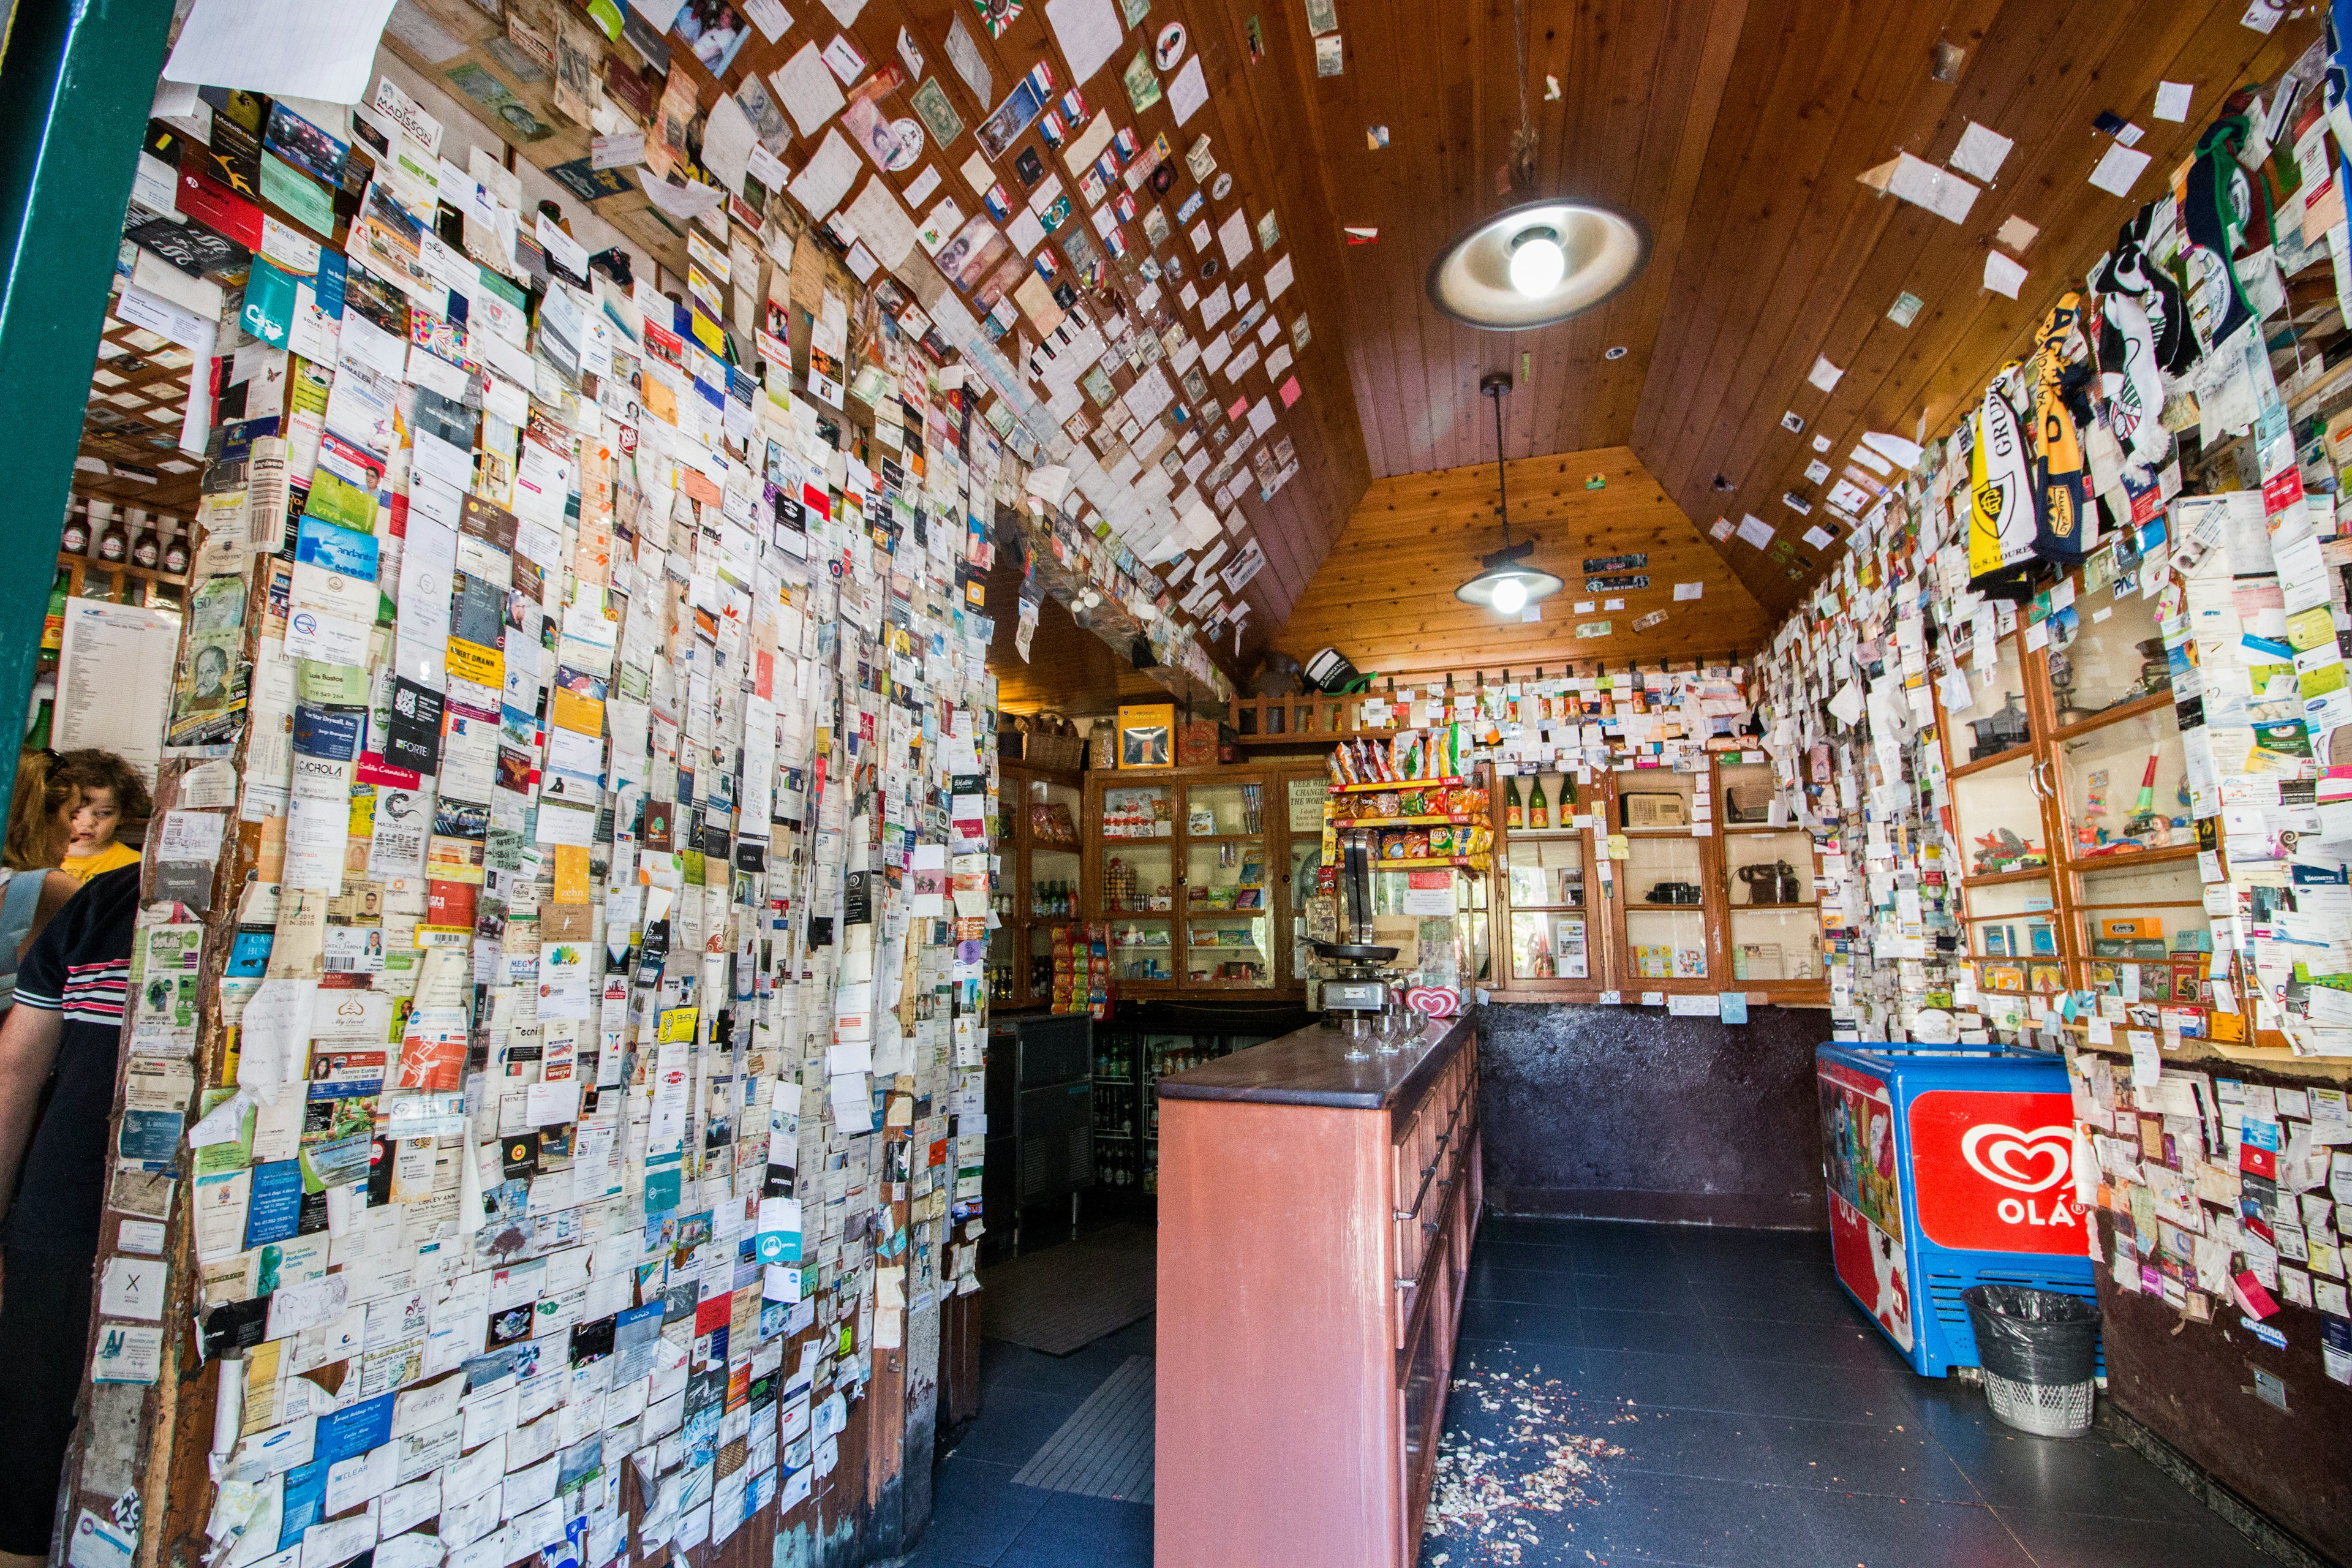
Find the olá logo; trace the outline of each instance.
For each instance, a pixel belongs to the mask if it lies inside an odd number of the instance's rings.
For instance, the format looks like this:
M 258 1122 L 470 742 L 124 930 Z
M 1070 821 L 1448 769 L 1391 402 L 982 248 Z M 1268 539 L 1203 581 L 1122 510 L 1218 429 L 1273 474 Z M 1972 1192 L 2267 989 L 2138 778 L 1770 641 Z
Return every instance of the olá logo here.
M 1986 1179 L 2014 1191 L 2031 1194 L 2049 1189 L 2068 1176 L 2072 1160 L 2073 1136 L 2071 1126 L 2045 1126 L 2025 1132 L 1997 1123 L 1985 1123 L 1970 1128 L 1961 1140 L 1961 1152 L 1968 1163 Z M 2049 1167 L 2036 1174 L 2035 1168 L 2045 1162 Z

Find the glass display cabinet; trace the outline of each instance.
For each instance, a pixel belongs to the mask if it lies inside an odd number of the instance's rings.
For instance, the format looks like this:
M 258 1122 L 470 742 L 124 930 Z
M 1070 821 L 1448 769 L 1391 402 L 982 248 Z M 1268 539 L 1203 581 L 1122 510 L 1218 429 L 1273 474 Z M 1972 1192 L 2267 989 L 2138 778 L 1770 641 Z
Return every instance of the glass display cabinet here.
M 1053 988 L 1054 930 L 1081 918 L 1084 844 L 1079 826 L 1083 806 L 1083 791 L 1075 776 L 1034 773 L 1007 778 L 1007 787 L 1017 781 L 1021 787 L 1019 835 L 1024 879 L 1022 932 L 1028 978 L 1025 1000 L 1049 999 Z
M 2068 990 L 2090 992 L 2132 1009 L 2133 1027 L 2154 1027 L 2159 1008 L 2187 1035 L 2206 1032 L 2212 942 L 2186 767 L 2155 603 L 2142 595 L 2136 574 L 2116 570 L 2111 545 L 2025 610 L 2016 636 L 2003 636 L 1993 670 L 1982 673 L 1964 652 L 1974 705 L 1944 710 L 1943 735 L 1962 866 L 1965 939 L 1985 1011 Z M 2009 713 L 2019 685 L 2023 732 L 2014 731 Z
M 1085 784 L 1094 826 L 1086 847 L 1086 913 L 1108 926 L 1114 982 L 1126 993 L 1145 996 L 1194 990 L 1280 991 L 1303 987 L 1289 928 L 1314 884 L 1322 836 L 1324 784 L 1318 758 L 1313 779 L 1274 771 L 1209 765 L 1155 773 L 1147 784 L 1117 773 L 1092 773 Z
M 1108 928 L 1113 979 L 1121 984 L 1174 983 L 1180 973 L 1176 945 L 1179 865 L 1175 842 L 1175 787 L 1168 783 L 1144 785 L 1097 786 L 1100 791 L 1097 910 Z
M 2043 659 L 2053 730 L 2062 734 L 2095 721 L 2126 706 L 2170 698 L 2170 686 L 2166 650 L 2156 620 L 2154 602 L 2109 578 L 2095 590 L 2084 590 L 2050 616 Z
M 1263 782 L 1182 784 L 1183 977 L 1192 985 L 1267 990 L 1275 984 L 1271 890 L 1265 822 L 1265 787 Z
M 1001 762 L 996 868 L 992 905 L 998 923 L 988 932 L 987 968 L 992 1000 L 1011 1008 L 1049 1005 L 1054 998 L 1055 932 L 1080 918 L 1083 897 L 1084 789 L 1080 774 L 1013 762 Z
M 2147 851 L 2194 846 L 2196 837 L 2182 749 L 2173 708 L 2168 703 L 2078 730 L 2057 742 L 2059 801 L 2067 831 L 2064 858 L 2079 866 Z
M 2069 988 L 2050 874 L 2015 876 L 1993 882 L 1977 882 L 1968 888 L 1966 917 L 1969 950 L 1979 992 L 1993 995 L 2046 995 Z
M 2210 1004 L 2209 980 L 2213 943 L 2198 868 L 2193 859 L 2133 860 L 2083 873 L 2078 879 L 2076 939 L 2085 957 L 2089 990 L 2129 1003 L 2199 1009 Z
M 1324 862 L 1325 805 L 1331 797 L 1328 781 L 1318 773 L 1315 776 L 1281 778 L 1280 786 L 1285 804 L 1287 858 L 1285 901 L 1288 912 L 1289 934 L 1285 971 L 1290 984 L 1304 986 L 1307 979 L 1312 941 L 1335 939 L 1337 931 L 1319 932 L 1309 929 Z
M 1716 773 L 1721 808 L 1715 816 L 1720 835 L 1727 925 L 1724 944 L 1734 986 L 1769 986 L 1790 983 L 1825 983 L 1816 881 L 1816 854 L 1812 833 L 1788 821 L 1785 803 L 1777 795 L 1769 760 L 1719 764 Z
M 1706 988 L 1716 978 L 1709 932 L 1712 881 L 1702 848 L 1712 840 L 1712 796 L 1702 790 L 1701 775 L 1646 770 L 1614 776 L 1611 823 L 1626 848 L 1617 879 L 1623 934 L 1624 966 L 1619 983 L 1625 993 Z
M 2013 607 L 1989 605 L 1956 639 L 1952 653 L 1956 668 L 1967 675 L 1970 702 L 1966 708 L 1947 708 L 1948 762 L 1956 769 L 2029 747 L 2032 740 L 2021 634 L 1989 635 L 2004 619 L 2015 624 Z
M 1520 830 L 1510 834 L 1502 858 L 1509 917 L 1509 973 L 1513 981 L 1592 980 L 1598 977 L 1587 900 L 1588 833 L 1572 826 Z

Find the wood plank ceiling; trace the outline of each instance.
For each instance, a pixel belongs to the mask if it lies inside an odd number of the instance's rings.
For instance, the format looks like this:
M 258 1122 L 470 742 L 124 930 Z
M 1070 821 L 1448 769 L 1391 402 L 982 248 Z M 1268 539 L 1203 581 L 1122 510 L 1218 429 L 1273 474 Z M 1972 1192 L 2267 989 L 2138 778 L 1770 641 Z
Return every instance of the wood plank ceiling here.
M 1492 429 L 1476 388 L 1484 372 L 1507 369 L 1520 379 L 1508 447 L 1515 458 L 1623 445 L 1630 435 L 1696 183 L 1699 177 L 1748 0 L 1527 0 L 1528 109 L 1538 134 L 1538 174 L 1530 188 L 1514 195 L 1497 188 L 1521 106 L 1512 0 L 1349 0 L 1339 7 L 1346 69 L 1339 77 L 1310 81 L 1316 164 L 1339 224 L 1377 228 L 1377 240 L 1344 251 L 1349 353 L 1370 472 L 1386 477 L 1492 460 Z M 1624 293 L 1575 321 L 1536 331 L 1500 334 L 1460 324 L 1429 303 L 1424 280 L 1431 263 L 1453 237 L 1491 214 L 1545 195 L 1597 201 L 1633 213 L 1649 228 L 1651 264 Z M 1373 147 L 1373 127 L 1385 128 L 1386 148 Z
M 2316 35 L 2316 12 L 2301 13 L 2268 37 L 2242 24 L 2244 0 L 2121 5 L 2104 0 L 1524 0 L 1539 173 L 1531 191 L 1505 195 L 1496 182 L 1518 112 L 1513 1 L 1344 0 L 1345 75 L 1309 83 L 1316 161 L 1336 223 L 1378 227 L 1378 241 L 1344 251 L 1347 348 L 1370 473 L 1386 477 L 1492 460 L 1493 436 L 1475 392 L 1482 373 L 1503 368 L 1519 377 L 1506 448 L 1515 458 L 1627 444 L 1700 531 L 1754 513 L 1792 548 L 1776 559 L 1737 539 L 1708 541 L 1777 619 L 1835 555 L 1799 543 L 1864 431 L 1937 435 L 2093 262 L 2138 203 L 2152 199 L 2234 84 L 2281 68 Z M 1654 237 L 1648 269 L 1616 300 L 1574 321 L 1522 334 L 1492 334 L 1455 324 L 1426 302 L 1424 273 L 1445 242 L 1476 220 L 1538 195 L 1599 199 L 1634 213 Z M 1857 176 L 1905 151 L 1940 164 L 1973 119 L 2017 142 L 1963 226 L 1877 193 Z M 2086 184 L 2109 140 L 2092 122 L 2108 109 L 2138 125 L 2155 162 L 2126 201 Z M 2031 270 L 2019 302 L 1983 288 L 1984 257 L 2012 214 L 2041 230 L 2018 258 Z M 2188 122 L 2156 121 L 2150 112 L 2159 79 L 2195 87 Z M 1939 42 L 1963 51 L 1955 81 L 1937 81 L 1930 68 Z M 1817 356 L 1845 372 L 1830 394 L 1807 383 Z M 1907 328 L 1886 314 L 1905 291 L 1923 302 Z M 1807 479 L 1816 457 L 1830 464 L 1828 480 Z M 1781 502 L 1787 491 L 1813 508 L 1807 517 Z M 1381 509 L 1379 479 L 1359 511 Z
M 1631 440 L 1670 494 L 1702 526 L 1754 513 L 1788 540 L 1826 515 L 1818 506 L 1864 431 L 1938 437 L 2000 365 L 2025 352 L 2033 328 L 2086 272 L 2138 205 L 2155 198 L 2233 85 L 2283 67 L 2315 37 L 2315 18 L 2291 21 L 2268 37 L 2242 24 L 2247 6 L 2218 0 L 2153 5 L 1937 0 L 1915 5 L 1807 5 L 1776 16 L 1752 6 L 1693 209 L 1702 215 L 1674 263 L 1674 285 Z M 1961 226 L 1870 189 L 1857 176 L 1903 151 L 1940 164 L 1973 120 L 2017 142 Z M 1790 571 L 1735 539 L 1717 545 L 1769 606 L 1790 608 L 1833 554 L 1800 547 Z M 2109 143 L 2092 123 L 2105 110 L 2139 125 L 2153 162 L 2126 200 L 2091 187 L 2087 176 Z M 2018 258 L 2031 273 L 2016 302 L 1983 287 L 1984 258 L 2012 214 L 2041 231 Z M 2166 79 L 2195 87 L 2189 121 L 2172 124 L 2151 117 L 2156 83 Z M 1954 85 L 1933 80 L 1927 61 L 1939 38 L 1968 51 Z M 1806 380 L 1818 356 L 1845 372 L 1826 395 Z M 1923 303 L 1907 328 L 1887 315 L 1906 291 Z M 1820 455 L 1832 468 L 1830 481 L 1808 483 L 1804 470 Z M 1817 507 L 1809 520 L 1781 501 L 1791 490 Z M 1807 421 L 1802 435 L 1782 428 L 1790 411 Z
M 1564 592 L 1541 606 L 1541 620 L 1526 624 L 1459 602 L 1453 592 L 1498 541 L 1496 468 L 1490 463 L 1373 480 L 1330 557 L 1277 639 L 1280 649 L 1303 662 L 1324 645 L 1338 647 L 1361 670 L 1394 675 L 1564 668 L 1725 655 L 1759 647 L 1775 623 L 1630 450 L 1621 447 L 1514 460 L 1508 466 L 1514 540 L 1537 537 L 1534 563 L 1566 579 Z M 1595 574 L 1647 578 L 1643 586 L 1591 586 Z M 1640 565 L 1609 562 L 1631 552 L 1645 557 Z M 1658 622 L 1637 631 L 1635 622 L 1654 616 Z
M 1276 408 L 1299 468 L 1270 499 L 1247 485 L 1222 542 L 1255 535 L 1267 564 L 1234 598 L 1252 608 L 1244 638 L 1216 651 L 1239 672 L 1272 642 L 1294 649 L 1361 630 L 1366 606 L 1386 606 L 1413 621 L 1380 635 L 1377 662 L 1433 658 L 1455 610 L 1382 589 L 1381 579 L 1434 570 L 1446 595 L 1486 547 L 1494 438 L 1476 383 L 1490 369 L 1517 376 L 1505 447 L 1514 458 L 1559 458 L 1549 475 L 1641 471 L 1597 511 L 1539 517 L 1576 555 L 1712 547 L 1765 612 L 1785 612 L 1841 543 L 1778 559 L 1704 531 L 1753 512 L 1791 542 L 1811 522 L 1780 502 L 1786 490 L 1818 503 L 1864 430 L 1939 434 L 2135 207 L 2084 183 L 2107 142 L 2091 121 L 2109 109 L 2138 124 L 2156 160 L 2133 194 L 2148 200 L 2239 79 L 2278 68 L 2315 36 L 2315 16 L 2300 15 L 2267 37 L 2242 24 L 2245 0 L 1336 0 L 1339 74 L 1322 75 L 1307 0 L 1120 0 L 1131 23 L 1110 61 L 1079 89 L 1145 144 L 1165 134 L 1177 179 L 1155 200 L 1180 237 L 1192 197 L 1207 219 L 1275 217 L 1297 280 L 1272 310 L 1297 351 L 1297 403 Z M 1529 333 L 1494 334 L 1455 324 L 1427 302 L 1424 274 L 1445 241 L 1478 218 L 1538 195 L 1593 198 L 1633 212 L 1652 236 L 1650 265 L 1622 295 L 1582 319 Z M 1045 4 L 975 8 L 965 0 L 791 1 L 793 26 L 772 43 L 755 31 L 724 74 L 729 88 L 843 30 L 877 68 L 898 59 L 901 28 L 928 63 L 881 101 L 891 119 L 910 117 L 914 88 L 936 80 L 967 129 L 887 179 L 900 192 L 933 168 L 962 207 L 976 205 L 958 174 L 990 110 L 945 59 L 949 26 L 960 18 L 989 70 L 996 100 L 1042 61 L 1071 86 Z M 410 0 L 386 44 L 436 83 L 478 67 L 544 123 L 536 141 L 488 115 L 520 156 L 545 169 L 586 163 L 588 129 L 553 113 L 548 84 L 518 75 L 509 26 L 563 0 Z M 1875 193 L 1856 177 L 1903 150 L 1941 163 L 1972 119 L 2017 142 L 1964 226 Z M 1205 67 L 1209 100 L 1180 128 L 1166 100 L 1132 111 L 1120 73 L 1173 22 Z M 1215 332 L 1169 290 L 1144 305 L 1143 258 L 1200 259 L 1181 237 L 1150 247 L 1141 224 L 1156 198 L 1144 188 L 1108 309 L 1207 342 Z M 634 189 L 595 201 L 595 211 L 683 276 L 683 239 Z M 2036 226 L 2021 301 L 1990 293 L 1980 279 L 1994 232 L 2013 214 Z M 1516 195 L 1497 183 L 1520 112 L 1517 16 L 1524 10 L 1528 110 L 1539 136 L 1536 181 Z M 1538 628 L 1485 626 L 1498 649 L 1549 642 L 1573 616 L 1571 592 Z M 142 432 L 122 432 L 102 397 L 86 450 L 132 461 Z M 1024 200 L 1013 166 L 1024 151 L 1067 174 L 1034 126 L 994 163 L 1003 188 Z M 1192 404 L 1255 401 L 1281 391 L 1261 365 Z M 2158 80 L 2193 84 L 2189 121 L 2159 122 L 2148 113 Z M 674 34 L 670 61 L 695 79 L 706 110 L 722 87 Z M 1930 75 L 1939 40 L 1965 51 L 1953 83 Z M 1817 356 L 1845 373 L 1827 395 L 1806 382 Z M 1205 134 L 1216 168 L 1196 179 L 1184 155 Z M 1264 249 L 1230 279 L 1259 284 L 1276 252 Z M 1680 615 L 1641 651 L 1688 643 Z M 1907 328 L 1886 315 L 1906 291 L 1923 302 Z M 797 170 L 816 142 L 793 136 L 781 155 Z M 163 435 L 169 403 L 129 412 Z M 1628 486 L 1656 495 L 1628 513 L 1613 506 Z M 1344 244 L 1342 225 L 1378 229 L 1374 244 Z M 986 9 L 1014 13 L 997 37 L 980 22 Z M 1380 537 L 1381 571 L 1353 557 Z M 1818 454 L 1833 479 L 1805 479 Z

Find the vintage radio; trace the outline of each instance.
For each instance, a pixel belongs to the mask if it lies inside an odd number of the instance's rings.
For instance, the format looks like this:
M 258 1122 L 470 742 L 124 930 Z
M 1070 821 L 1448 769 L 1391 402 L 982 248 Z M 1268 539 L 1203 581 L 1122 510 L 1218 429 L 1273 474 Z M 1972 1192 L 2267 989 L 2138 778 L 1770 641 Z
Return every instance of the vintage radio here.
M 1629 828 L 1644 829 L 1685 827 L 1690 825 L 1688 803 L 1681 794 L 1665 792 L 1634 792 L 1621 795 L 1621 816 L 1622 826 Z

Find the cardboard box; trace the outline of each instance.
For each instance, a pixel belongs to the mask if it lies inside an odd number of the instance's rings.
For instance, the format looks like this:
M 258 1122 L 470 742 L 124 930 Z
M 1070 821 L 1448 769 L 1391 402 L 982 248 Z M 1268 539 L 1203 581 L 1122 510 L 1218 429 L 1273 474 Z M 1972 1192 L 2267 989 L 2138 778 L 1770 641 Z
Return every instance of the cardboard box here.
M 1168 703 L 1120 706 L 1117 717 L 1118 742 L 1118 767 L 1123 771 L 1140 769 L 1167 769 L 1175 766 L 1175 704 Z

